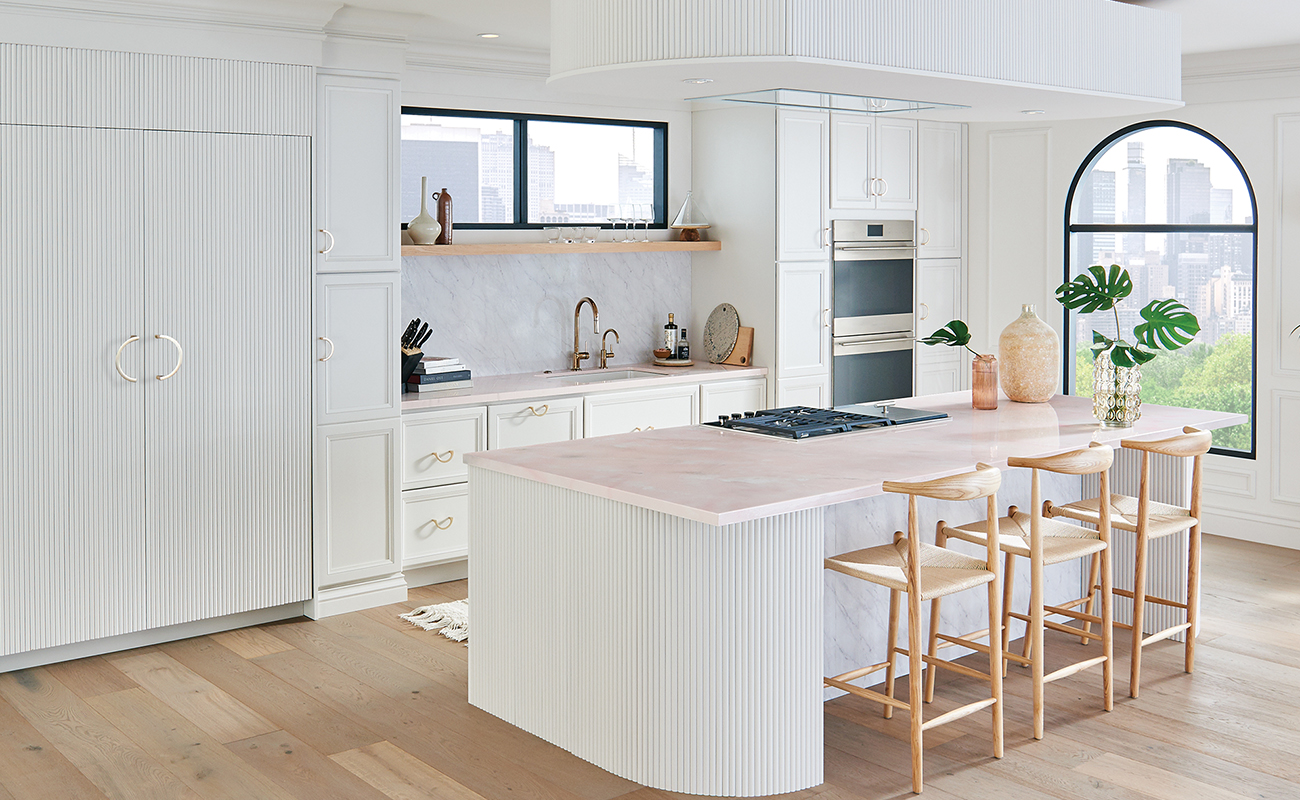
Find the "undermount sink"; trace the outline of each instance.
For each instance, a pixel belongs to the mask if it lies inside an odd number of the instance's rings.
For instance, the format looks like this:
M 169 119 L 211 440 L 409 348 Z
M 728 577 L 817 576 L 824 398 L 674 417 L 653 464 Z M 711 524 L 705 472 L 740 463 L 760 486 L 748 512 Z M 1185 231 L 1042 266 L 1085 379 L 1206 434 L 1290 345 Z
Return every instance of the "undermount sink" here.
M 662 377 L 665 373 L 646 370 L 626 369 L 622 370 L 602 370 L 560 373 L 552 375 L 553 379 L 561 380 L 567 383 L 580 384 L 627 380 L 631 379 L 653 377 Z

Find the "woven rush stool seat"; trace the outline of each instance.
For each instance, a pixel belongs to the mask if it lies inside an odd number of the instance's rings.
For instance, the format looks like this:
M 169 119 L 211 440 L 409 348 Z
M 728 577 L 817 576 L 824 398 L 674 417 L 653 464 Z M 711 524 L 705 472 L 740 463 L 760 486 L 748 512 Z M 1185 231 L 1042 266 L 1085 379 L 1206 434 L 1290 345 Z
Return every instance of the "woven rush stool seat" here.
M 1193 517 L 1188 509 L 1152 501 L 1149 504 L 1149 526 L 1146 533 L 1149 538 L 1157 538 L 1184 531 L 1198 524 L 1197 518 Z M 1139 498 L 1118 494 L 1111 494 L 1109 507 L 1111 527 L 1136 533 L 1139 520 Z M 1092 498 L 1054 507 L 1056 515 L 1096 525 L 1100 518 L 1100 498 Z
M 1098 553 L 1106 547 L 1097 531 L 1050 519 L 1044 519 L 1040 521 L 1043 538 L 1043 564 L 1051 565 Z M 1030 558 L 1031 515 L 1011 506 L 1007 515 L 999 520 L 1000 548 L 1003 552 L 1026 558 Z M 943 531 L 947 536 L 982 545 L 987 541 L 986 522 L 980 521 L 956 527 L 948 527 Z
M 919 599 L 926 600 L 979 586 L 994 580 L 995 576 L 983 560 L 930 544 L 919 543 Z M 825 567 L 899 591 L 908 591 L 907 573 L 907 540 L 901 539 L 895 543 L 873 547 L 835 556 L 825 560 Z

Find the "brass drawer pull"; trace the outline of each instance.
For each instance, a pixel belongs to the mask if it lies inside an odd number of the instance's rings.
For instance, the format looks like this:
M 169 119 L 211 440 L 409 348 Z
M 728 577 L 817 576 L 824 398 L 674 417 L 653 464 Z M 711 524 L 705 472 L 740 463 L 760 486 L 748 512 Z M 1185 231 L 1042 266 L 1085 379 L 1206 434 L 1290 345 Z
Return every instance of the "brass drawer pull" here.
M 449 450 L 442 454 L 434 453 L 431 454 L 435 459 L 441 463 L 448 463 L 454 456 L 454 450 Z
M 529 405 L 527 409 L 533 416 L 540 417 L 546 415 L 549 409 L 548 404 L 542 404 L 539 409 Z
M 454 517 L 450 516 L 441 521 L 433 520 L 430 521 L 437 530 L 444 530 L 450 527 L 454 521 Z
M 654 426 L 651 425 L 644 428 L 638 427 L 634 428 L 632 432 L 638 432 L 645 431 L 654 430 Z

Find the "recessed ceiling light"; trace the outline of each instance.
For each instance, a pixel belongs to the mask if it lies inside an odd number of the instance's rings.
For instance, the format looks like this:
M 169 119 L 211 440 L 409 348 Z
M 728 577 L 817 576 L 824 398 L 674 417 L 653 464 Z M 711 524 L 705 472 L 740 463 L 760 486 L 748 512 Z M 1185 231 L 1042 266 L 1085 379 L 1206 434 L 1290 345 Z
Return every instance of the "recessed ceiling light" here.
M 499 38 L 500 34 L 494 33 L 480 33 L 476 35 L 480 38 L 488 39 L 492 39 Z
M 1045 110 L 1037 109 L 1032 109 L 1028 110 L 1022 110 L 1020 113 L 1027 115 L 1041 115 L 1046 113 Z
M 713 82 L 713 79 L 707 78 L 688 78 L 682 80 L 683 83 L 694 84 L 705 84 Z

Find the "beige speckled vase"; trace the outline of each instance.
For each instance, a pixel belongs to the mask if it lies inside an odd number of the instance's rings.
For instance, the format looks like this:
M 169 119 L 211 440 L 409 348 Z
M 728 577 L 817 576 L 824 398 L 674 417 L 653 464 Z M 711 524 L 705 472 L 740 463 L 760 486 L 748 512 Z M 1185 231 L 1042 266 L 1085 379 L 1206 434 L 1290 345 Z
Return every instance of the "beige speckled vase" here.
M 1003 393 L 1012 401 L 1026 403 L 1039 403 L 1048 401 L 1056 392 L 1060 376 L 1061 343 L 1058 334 L 1037 316 L 1031 303 L 1022 306 L 1022 314 L 1002 331 L 999 341 L 1000 382 Z

